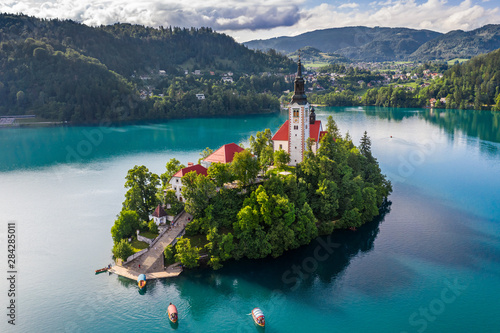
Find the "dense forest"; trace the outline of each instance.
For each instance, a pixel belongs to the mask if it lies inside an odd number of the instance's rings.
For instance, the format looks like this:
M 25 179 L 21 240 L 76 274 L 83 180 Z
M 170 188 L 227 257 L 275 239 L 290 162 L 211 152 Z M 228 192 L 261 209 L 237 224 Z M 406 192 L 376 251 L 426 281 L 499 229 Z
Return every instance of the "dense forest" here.
M 234 114 L 251 112 L 265 112 L 279 107 L 277 93 L 271 94 L 284 84 L 284 80 L 276 77 L 270 85 L 256 86 L 249 91 L 243 74 L 258 76 L 263 72 L 288 73 L 295 68 L 293 61 L 273 51 L 268 52 L 252 51 L 234 41 L 231 37 L 214 32 L 210 28 L 184 29 L 173 27 L 155 29 L 137 25 L 119 24 L 92 28 L 72 21 L 46 20 L 19 15 L 0 14 L 0 115 L 33 114 L 45 119 L 81 123 L 87 123 L 105 120 L 119 121 L 123 120 L 186 117 L 221 114 Z M 182 80 L 184 89 L 177 89 L 175 96 L 168 95 L 160 101 L 140 98 L 140 91 L 145 90 L 151 96 L 151 82 L 140 81 L 137 77 L 157 75 L 161 69 L 165 76 L 155 82 L 160 88 Z M 206 74 L 212 72 L 212 77 L 205 79 L 207 100 L 196 104 L 194 91 L 200 78 L 189 78 L 196 69 Z M 233 72 L 238 83 L 233 86 L 221 83 L 221 75 L 226 72 Z

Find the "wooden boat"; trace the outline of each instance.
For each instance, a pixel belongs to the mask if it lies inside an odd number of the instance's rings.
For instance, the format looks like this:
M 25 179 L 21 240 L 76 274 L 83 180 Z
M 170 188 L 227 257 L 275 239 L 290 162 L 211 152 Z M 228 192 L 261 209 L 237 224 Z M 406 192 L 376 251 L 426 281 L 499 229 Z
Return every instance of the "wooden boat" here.
M 171 303 L 170 304 L 167 309 L 169 320 L 173 323 L 177 323 L 178 318 L 178 314 L 176 306 Z
M 266 326 L 265 325 L 265 318 L 263 313 L 260 308 L 254 308 L 251 313 L 254 321 L 255 323 L 256 324 L 262 327 Z
M 95 274 L 97 274 L 108 271 L 111 267 L 111 265 L 108 265 L 107 267 L 96 270 L 95 269 Z
M 142 289 L 146 286 L 146 278 L 145 274 L 140 274 L 138 277 L 137 281 L 138 283 L 139 288 Z

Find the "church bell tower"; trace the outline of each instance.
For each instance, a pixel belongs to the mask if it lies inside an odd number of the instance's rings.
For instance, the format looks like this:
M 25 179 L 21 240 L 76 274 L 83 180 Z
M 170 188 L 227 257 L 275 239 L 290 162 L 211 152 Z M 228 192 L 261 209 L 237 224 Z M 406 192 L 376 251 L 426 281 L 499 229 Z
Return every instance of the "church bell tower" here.
M 305 82 L 302 76 L 302 70 L 301 61 L 299 57 L 297 74 L 294 83 L 294 94 L 288 107 L 289 117 L 289 144 L 288 148 L 290 156 L 290 165 L 294 166 L 298 163 L 302 162 L 304 153 L 306 149 L 307 140 L 310 136 L 310 129 L 311 121 L 315 120 L 314 110 L 310 115 L 310 108 L 305 91 Z

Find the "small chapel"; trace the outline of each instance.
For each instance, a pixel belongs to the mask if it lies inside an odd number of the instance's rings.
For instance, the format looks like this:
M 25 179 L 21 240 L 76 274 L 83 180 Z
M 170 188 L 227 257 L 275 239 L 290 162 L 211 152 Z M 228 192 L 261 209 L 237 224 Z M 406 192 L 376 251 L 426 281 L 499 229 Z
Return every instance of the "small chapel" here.
M 274 151 L 282 149 L 288 152 L 290 156 L 290 161 L 289 165 L 294 166 L 303 161 L 304 153 L 307 148 L 307 141 L 310 137 L 313 141 L 312 150 L 315 154 L 319 146 L 320 139 L 325 133 L 322 128 L 322 124 L 320 120 L 316 120 L 316 115 L 313 107 L 308 103 L 305 91 L 305 81 L 302 75 L 302 68 L 300 58 L 298 64 L 298 68 L 294 83 L 294 94 L 288 106 L 288 118 L 272 138 Z

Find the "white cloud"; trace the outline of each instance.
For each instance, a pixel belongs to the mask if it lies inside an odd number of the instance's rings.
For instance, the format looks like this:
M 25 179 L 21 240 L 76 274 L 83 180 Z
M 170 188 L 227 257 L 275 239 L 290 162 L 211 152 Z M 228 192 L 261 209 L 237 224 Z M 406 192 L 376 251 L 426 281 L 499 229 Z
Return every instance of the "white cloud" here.
M 355 3 L 345 3 L 347 4 L 343 4 L 338 7 L 339 9 L 348 8 L 354 9 L 355 8 L 359 7 L 359 4 Z
M 445 0 L 380 0 L 361 6 L 357 3 L 344 3 L 337 7 L 326 3 L 306 8 L 307 0 L 256 0 L 252 1 L 234 0 L 146 0 L 142 1 L 132 0 L 81 0 L 77 1 L 57 0 L 5 0 L 0 3 L 0 12 L 16 13 L 20 12 L 38 17 L 70 19 L 90 25 L 111 24 L 118 22 L 125 22 L 156 27 L 161 25 L 166 26 L 197 27 L 208 26 L 231 35 L 240 41 L 286 35 L 294 35 L 318 29 L 347 26 L 365 26 L 404 27 L 433 30 L 443 32 L 457 29 L 470 30 L 487 24 L 500 22 L 500 6 L 489 8 L 484 7 L 478 1 L 465 0 L 457 5 Z

